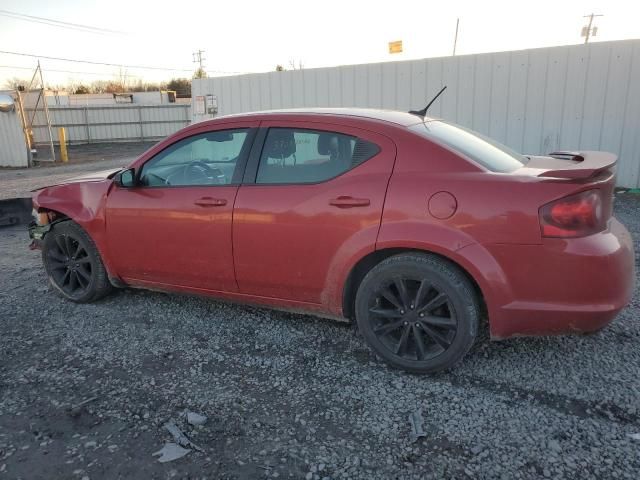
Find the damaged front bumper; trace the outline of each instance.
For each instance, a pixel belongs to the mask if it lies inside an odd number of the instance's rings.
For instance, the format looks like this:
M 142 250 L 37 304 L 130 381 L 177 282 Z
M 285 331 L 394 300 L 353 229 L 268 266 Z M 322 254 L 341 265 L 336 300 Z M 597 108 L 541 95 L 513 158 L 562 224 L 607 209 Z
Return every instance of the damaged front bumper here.
M 29 233 L 29 237 L 33 240 L 29 246 L 30 250 L 41 250 L 44 237 L 51 229 L 55 222 L 42 225 L 39 224 L 34 221 L 32 221 L 29 225 L 28 229 Z

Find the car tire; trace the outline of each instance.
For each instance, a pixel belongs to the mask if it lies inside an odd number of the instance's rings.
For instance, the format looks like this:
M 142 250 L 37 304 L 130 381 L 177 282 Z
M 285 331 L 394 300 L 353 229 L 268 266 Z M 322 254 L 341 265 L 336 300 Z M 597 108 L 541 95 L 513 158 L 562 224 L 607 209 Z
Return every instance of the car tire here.
M 67 299 L 79 303 L 87 303 L 95 301 L 105 296 L 111 291 L 112 287 L 97 247 L 91 238 L 79 224 L 69 220 L 55 224 L 43 239 L 42 258 L 50 282 L 54 289 Z
M 371 269 L 360 284 L 356 296 L 355 306 L 356 320 L 359 330 L 373 352 L 393 367 L 415 373 L 430 373 L 452 368 L 468 353 L 476 338 L 480 315 L 479 302 L 473 286 L 463 271 L 451 262 L 432 254 L 409 253 L 389 257 Z

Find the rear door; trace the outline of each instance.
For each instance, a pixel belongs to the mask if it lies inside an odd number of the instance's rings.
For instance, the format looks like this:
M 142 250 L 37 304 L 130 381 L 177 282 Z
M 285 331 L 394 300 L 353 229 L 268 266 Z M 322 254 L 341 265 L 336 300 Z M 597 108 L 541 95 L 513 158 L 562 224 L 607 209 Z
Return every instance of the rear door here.
M 373 250 L 380 222 L 386 189 L 395 159 L 395 144 L 387 137 L 368 131 L 331 124 L 312 122 L 270 121 L 261 123 L 260 137 L 265 139 L 261 149 L 254 146 L 245 175 L 245 181 L 238 191 L 234 212 L 233 236 L 236 276 L 241 293 L 313 303 L 323 303 L 323 291 L 333 271 L 363 249 Z
M 118 274 L 130 284 L 155 284 L 224 291 L 237 291 L 233 266 L 232 245 L 232 215 L 234 201 L 256 130 L 257 122 L 245 123 L 238 122 L 180 139 L 146 161 L 136 173 L 139 178 L 138 186 L 126 188 L 115 185 L 107 197 L 106 218 L 108 247 Z

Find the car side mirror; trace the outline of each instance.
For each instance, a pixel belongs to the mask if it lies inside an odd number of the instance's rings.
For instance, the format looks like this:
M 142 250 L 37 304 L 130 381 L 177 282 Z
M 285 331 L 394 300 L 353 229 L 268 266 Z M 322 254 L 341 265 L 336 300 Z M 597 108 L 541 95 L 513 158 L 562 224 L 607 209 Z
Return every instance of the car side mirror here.
M 119 186 L 125 188 L 131 188 L 136 185 L 135 176 L 135 168 L 129 168 L 118 173 L 114 179 L 115 183 Z

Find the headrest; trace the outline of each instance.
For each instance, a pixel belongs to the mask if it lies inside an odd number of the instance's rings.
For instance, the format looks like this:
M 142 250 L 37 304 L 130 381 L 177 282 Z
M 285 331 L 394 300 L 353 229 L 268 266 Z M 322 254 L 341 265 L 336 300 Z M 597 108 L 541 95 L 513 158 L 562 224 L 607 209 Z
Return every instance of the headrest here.
M 286 158 L 292 155 L 296 152 L 296 145 L 294 135 L 292 131 L 288 129 L 272 129 L 269 133 L 267 145 L 267 156 L 270 158 Z
M 320 155 L 331 155 L 332 151 L 335 153 L 338 148 L 338 140 L 335 134 L 328 133 L 319 134 L 317 142 L 317 150 Z

